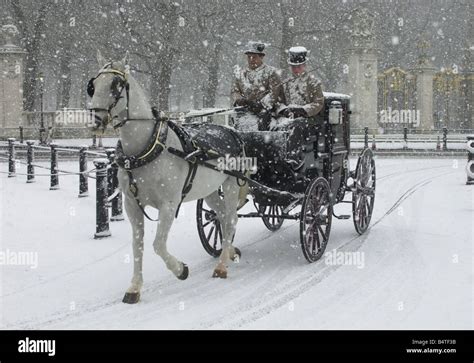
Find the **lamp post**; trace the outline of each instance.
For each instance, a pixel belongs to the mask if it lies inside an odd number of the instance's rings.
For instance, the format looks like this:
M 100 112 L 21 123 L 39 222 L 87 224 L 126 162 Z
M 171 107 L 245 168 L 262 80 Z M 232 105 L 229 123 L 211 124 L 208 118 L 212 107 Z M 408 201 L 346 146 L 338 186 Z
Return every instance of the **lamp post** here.
M 44 115 L 43 116 L 44 110 L 43 102 L 44 84 L 44 77 L 42 72 L 41 71 L 38 78 L 40 82 L 40 136 L 39 141 L 41 146 L 46 144 L 44 136 L 45 136 Z

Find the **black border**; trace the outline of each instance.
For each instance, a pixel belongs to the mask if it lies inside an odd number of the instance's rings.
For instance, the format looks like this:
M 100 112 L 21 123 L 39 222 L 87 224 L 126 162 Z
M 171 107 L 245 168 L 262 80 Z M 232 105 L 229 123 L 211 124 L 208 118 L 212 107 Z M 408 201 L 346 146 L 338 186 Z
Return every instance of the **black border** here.
M 0 362 L 5 363 L 21 361 L 60 362 L 120 361 L 139 362 L 187 361 L 192 362 L 200 360 L 225 362 L 229 360 L 250 361 L 275 360 L 291 362 L 308 361 L 375 361 L 379 362 L 400 361 L 426 361 L 433 362 L 444 361 L 467 362 L 472 363 L 474 359 L 474 331 L 468 331 L 105 331 L 0 331 Z M 54 339 L 56 343 L 56 356 L 50 357 L 44 353 L 18 353 L 18 341 L 27 337 L 34 339 Z M 408 354 L 406 348 L 456 348 L 456 353 L 435 354 L 431 353 L 422 353 Z M 428 344 L 423 347 L 413 344 L 413 340 L 437 341 L 435 345 Z M 456 343 L 438 344 L 438 340 L 455 340 Z

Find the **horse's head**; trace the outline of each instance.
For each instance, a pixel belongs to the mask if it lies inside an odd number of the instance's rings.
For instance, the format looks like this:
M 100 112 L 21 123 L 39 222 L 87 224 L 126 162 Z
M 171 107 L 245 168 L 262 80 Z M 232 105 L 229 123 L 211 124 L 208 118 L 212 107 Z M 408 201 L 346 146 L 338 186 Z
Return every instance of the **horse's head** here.
M 128 69 L 128 52 L 123 60 L 115 62 L 107 62 L 98 50 L 97 56 L 97 60 L 102 67 L 96 76 L 90 80 L 87 86 L 87 94 L 91 97 L 90 110 L 93 111 L 95 124 L 92 130 L 96 130 L 100 128 L 105 129 L 110 121 L 115 128 L 122 126 L 126 116 L 119 115 L 127 110 L 129 84 L 128 79 L 129 72 Z M 122 121 L 118 117 L 122 117 Z

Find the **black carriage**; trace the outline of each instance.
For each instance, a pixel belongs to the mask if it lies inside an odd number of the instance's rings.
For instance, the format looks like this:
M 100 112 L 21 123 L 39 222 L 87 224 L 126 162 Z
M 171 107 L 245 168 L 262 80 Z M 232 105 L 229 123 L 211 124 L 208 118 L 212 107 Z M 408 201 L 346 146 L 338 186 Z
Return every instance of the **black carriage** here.
M 249 184 L 249 193 L 257 211 L 249 213 L 239 213 L 239 218 L 261 218 L 265 226 L 272 231 L 278 230 L 286 219 L 298 220 L 300 225 L 300 241 L 305 258 L 310 262 L 314 262 L 322 257 L 329 239 L 333 217 L 340 219 L 350 219 L 349 215 L 336 215 L 333 210 L 334 205 L 341 203 L 352 203 L 352 216 L 356 232 L 362 235 L 367 229 L 371 220 L 375 196 L 376 170 L 372 151 L 366 147 L 359 156 L 355 170 L 349 171 L 350 137 L 350 101 L 348 96 L 325 93 L 325 108 L 316 118 L 307 120 L 309 130 L 307 140 L 302 140 L 304 153 L 304 165 L 296 171 L 291 168 L 287 161 L 287 151 L 288 131 L 261 131 L 241 133 L 245 146 L 246 156 L 256 157 L 258 161 L 258 171 L 250 178 L 257 183 Z M 204 248 L 211 256 L 218 257 L 221 251 L 222 230 L 214 211 L 209 208 L 202 199 L 197 202 L 197 223 L 199 235 Z M 344 200 L 347 193 L 353 194 L 351 200 Z

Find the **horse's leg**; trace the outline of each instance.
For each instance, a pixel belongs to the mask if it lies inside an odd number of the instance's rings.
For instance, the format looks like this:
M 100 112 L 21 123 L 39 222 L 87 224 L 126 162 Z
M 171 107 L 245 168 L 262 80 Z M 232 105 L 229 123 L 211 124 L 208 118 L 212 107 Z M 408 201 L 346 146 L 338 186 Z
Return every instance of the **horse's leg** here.
M 123 303 L 134 304 L 140 300 L 140 293 L 143 283 L 143 276 L 142 272 L 143 260 L 143 249 L 144 245 L 143 241 L 144 235 L 144 217 L 142 212 L 139 208 L 134 199 L 125 196 L 125 209 L 132 226 L 133 238 L 133 245 L 134 267 L 133 276 L 131 285 L 127 290 L 123 299 Z
M 159 219 L 156 235 L 153 246 L 155 251 L 164 261 L 168 269 L 172 271 L 175 276 L 179 279 L 184 280 L 188 277 L 189 271 L 188 267 L 184 263 L 179 261 L 172 255 L 168 251 L 166 246 L 168 235 L 174 220 L 177 206 L 172 208 L 170 204 L 167 208 L 160 208 Z
M 226 278 L 227 276 L 227 271 L 226 264 L 231 258 L 233 261 L 237 252 L 235 248 L 232 244 L 232 240 L 236 230 L 236 226 L 238 218 L 237 215 L 237 208 L 239 201 L 239 188 L 236 182 L 235 178 L 229 178 L 222 184 L 224 195 L 223 203 L 220 203 L 218 210 L 216 210 L 217 215 L 221 223 L 223 235 L 222 246 L 222 252 L 219 258 L 219 262 L 214 271 L 213 277 Z

